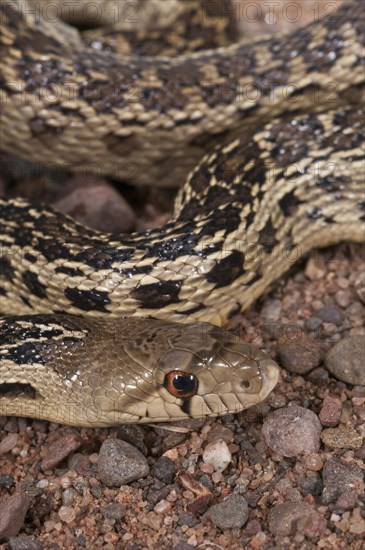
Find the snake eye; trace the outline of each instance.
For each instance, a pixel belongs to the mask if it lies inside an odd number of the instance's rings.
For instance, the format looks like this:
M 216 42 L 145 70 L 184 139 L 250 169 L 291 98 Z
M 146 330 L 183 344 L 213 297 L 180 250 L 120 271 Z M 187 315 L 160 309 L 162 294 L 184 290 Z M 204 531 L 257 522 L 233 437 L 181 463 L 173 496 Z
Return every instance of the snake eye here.
M 183 398 L 187 398 L 191 397 L 196 394 L 198 386 L 198 382 L 195 376 L 191 374 L 181 371 L 176 370 L 168 373 L 165 377 L 164 382 L 164 386 L 173 396 Z

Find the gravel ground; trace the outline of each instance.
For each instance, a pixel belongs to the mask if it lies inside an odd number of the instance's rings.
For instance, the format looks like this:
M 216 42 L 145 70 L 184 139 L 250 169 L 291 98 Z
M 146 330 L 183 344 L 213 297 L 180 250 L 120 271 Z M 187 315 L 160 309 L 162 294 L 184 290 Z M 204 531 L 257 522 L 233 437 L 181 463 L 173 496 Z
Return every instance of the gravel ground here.
M 5 541 L 0 548 L 17 550 L 77 548 L 115 550 L 169 549 L 180 550 L 204 549 L 259 550 L 362 549 L 365 532 L 364 462 L 365 408 L 364 367 L 365 267 L 363 246 L 343 244 L 299 259 L 288 275 L 279 281 L 247 312 L 232 319 L 228 328 L 266 350 L 282 367 L 280 381 L 267 401 L 242 413 L 202 422 L 178 423 L 177 432 L 158 427 L 132 425 L 111 429 L 78 429 L 30 419 L 0 418 L 0 540 Z M 123 189 L 123 197 L 111 183 L 100 179 L 90 181 L 58 172 L 40 172 L 13 158 L 3 156 L 4 168 L 0 182 L 0 193 L 9 196 L 20 194 L 49 201 L 65 212 L 92 226 L 108 231 L 126 231 L 159 225 L 170 216 L 173 195 L 170 191 Z

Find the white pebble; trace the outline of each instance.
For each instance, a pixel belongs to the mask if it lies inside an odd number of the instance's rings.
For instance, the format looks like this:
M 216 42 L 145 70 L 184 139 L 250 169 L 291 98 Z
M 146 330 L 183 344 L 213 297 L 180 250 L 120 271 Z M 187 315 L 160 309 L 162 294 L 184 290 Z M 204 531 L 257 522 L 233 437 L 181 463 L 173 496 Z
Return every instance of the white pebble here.
M 171 510 L 171 503 L 166 500 L 163 499 L 155 505 L 154 510 L 157 513 L 165 513 Z
M 222 439 L 218 439 L 208 444 L 205 449 L 203 453 L 203 461 L 208 464 L 212 465 L 216 471 L 221 471 L 225 470 L 231 461 L 231 453 L 226 442 Z
M 40 489 L 47 487 L 48 487 L 49 483 L 50 482 L 46 479 L 41 479 L 36 485 L 37 488 L 42 488 Z
M 76 512 L 74 508 L 67 506 L 61 506 L 58 512 L 60 519 L 66 523 L 70 523 L 74 520 L 76 516 Z

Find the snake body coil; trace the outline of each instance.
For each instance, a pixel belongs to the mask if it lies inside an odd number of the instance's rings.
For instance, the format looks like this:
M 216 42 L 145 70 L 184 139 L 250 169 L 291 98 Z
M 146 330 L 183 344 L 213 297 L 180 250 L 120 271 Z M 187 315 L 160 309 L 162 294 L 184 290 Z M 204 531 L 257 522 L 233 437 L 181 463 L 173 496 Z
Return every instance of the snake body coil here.
M 182 184 L 188 172 L 213 145 L 250 132 L 260 124 L 285 112 L 327 110 L 352 101 L 364 79 L 362 60 L 364 53 L 363 7 L 361 1 L 346 4 L 335 14 L 300 29 L 285 37 L 261 39 L 252 44 L 246 43 L 170 59 L 163 57 L 126 57 L 86 47 L 79 36 L 71 40 L 67 31 L 42 17 L 45 2 L 29 5 L 23 0 L 11 0 L 0 5 L 3 26 L 1 35 L 2 51 L 1 78 L 3 96 L 6 108 L 2 115 L 1 148 L 31 160 L 81 171 L 91 170 L 112 175 L 124 181 L 135 181 L 143 184 L 176 186 Z
M 283 39 L 268 39 L 173 59 L 127 59 L 62 41 L 58 29 L 22 10 L 23 2 L 13 0 L 4 13 L 2 84 L 6 100 L 2 128 L 4 149 L 34 160 L 55 161 L 81 169 L 93 160 L 103 172 L 126 176 L 119 162 L 137 162 L 143 182 L 175 182 L 205 148 L 224 140 L 194 168 L 178 195 L 172 220 L 160 228 L 127 236 L 108 235 L 88 229 L 45 206 L 32 204 L 23 199 L 0 200 L 1 277 L 0 288 L 2 314 L 22 316 L 2 319 L 0 330 L 0 381 L 6 394 L 1 402 L 3 413 L 33 415 L 81 425 L 108 425 L 121 421 L 163 420 L 236 411 L 261 401 L 277 382 L 277 367 L 258 351 L 209 325 L 180 326 L 182 322 L 208 321 L 221 326 L 230 316 L 248 307 L 275 280 L 308 250 L 345 240 L 364 242 L 364 200 L 363 109 L 358 103 L 363 87 L 364 29 L 358 3 L 345 4 L 336 17 L 317 22 Z M 244 84 L 255 84 L 260 92 L 255 101 L 239 98 Z M 58 418 L 55 407 L 56 387 L 64 397 Z M 131 102 L 126 97 L 137 82 L 137 101 Z M 73 85 L 78 98 L 68 99 L 62 94 Z M 46 89 L 55 94 L 46 100 L 41 92 Z M 208 82 L 207 95 L 202 97 L 202 82 Z M 128 320 L 103 320 L 127 316 Z

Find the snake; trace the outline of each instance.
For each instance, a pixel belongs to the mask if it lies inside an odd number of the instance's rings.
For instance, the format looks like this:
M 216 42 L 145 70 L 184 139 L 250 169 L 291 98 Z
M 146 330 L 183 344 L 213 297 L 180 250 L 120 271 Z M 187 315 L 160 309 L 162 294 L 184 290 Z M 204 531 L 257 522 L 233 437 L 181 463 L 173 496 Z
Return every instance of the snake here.
M 138 166 L 138 184 L 167 186 L 181 184 L 171 220 L 162 226 L 128 235 L 108 234 L 88 228 L 44 204 L 18 197 L 0 199 L 0 287 L 1 305 L 0 334 L 0 410 L 1 414 L 36 417 L 67 424 L 91 427 L 215 416 L 243 410 L 266 399 L 278 381 L 279 367 L 265 352 L 221 328 L 236 314 L 248 308 L 277 279 L 309 251 L 343 241 L 364 242 L 365 217 L 363 128 L 364 30 L 361 3 L 347 2 L 332 16 L 317 20 L 290 34 L 169 57 L 139 57 L 91 47 L 63 22 L 43 19 L 32 4 L 15 0 L 2 5 L 2 56 L 0 82 L 4 104 L 1 129 L 2 149 L 34 162 L 58 164 L 76 171 L 93 170 L 133 183 L 136 179 L 127 166 Z

